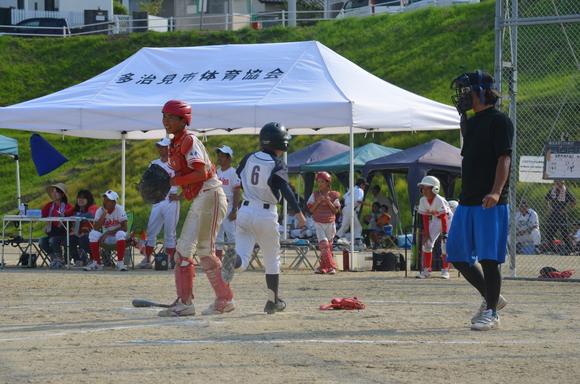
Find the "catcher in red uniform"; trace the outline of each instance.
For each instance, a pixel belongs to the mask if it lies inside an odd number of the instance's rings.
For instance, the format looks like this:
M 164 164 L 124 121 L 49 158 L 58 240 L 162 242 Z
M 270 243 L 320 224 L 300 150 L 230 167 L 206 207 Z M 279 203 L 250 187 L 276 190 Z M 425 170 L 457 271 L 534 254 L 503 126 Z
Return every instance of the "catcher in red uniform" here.
M 170 308 L 159 312 L 159 316 L 183 316 L 196 314 L 193 302 L 194 254 L 197 249 L 200 265 L 204 270 L 217 297 L 214 303 L 202 311 L 202 315 L 220 314 L 234 310 L 233 292 L 229 284 L 224 282 L 221 276 L 221 263 L 214 253 L 216 235 L 227 209 L 227 201 L 216 174 L 216 170 L 204 145 L 186 128 L 191 122 L 191 106 L 183 101 L 171 100 L 166 103 L 162 110 L 163 116 L 162 121 L 167 133 L 174 136 L 169 145 L 169 166 L 176 175 L 170 181 L 170 186 L 180 186 L 187 200 L 193 200 L 176 246 L 176 251 L 174 257 L 177 298 Z

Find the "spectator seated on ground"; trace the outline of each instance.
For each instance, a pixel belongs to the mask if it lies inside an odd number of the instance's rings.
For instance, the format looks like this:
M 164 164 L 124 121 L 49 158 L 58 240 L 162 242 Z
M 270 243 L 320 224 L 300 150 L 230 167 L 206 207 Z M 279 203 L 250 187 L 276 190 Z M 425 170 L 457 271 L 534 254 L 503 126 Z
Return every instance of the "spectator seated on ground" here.
M 290 234 L 290 238 L 306 239 L 313 238 L 316 233 L 314 226 L 314 220 L 312 219 L 312 215 L 310 211 L 306 210 L 305 209 L 304 213 L 306 220 L 306 224 L 301 228 L 293 229 Z
M 516 239 L 517 243 L 521 246 L 522 243 L 529 245 L 539 245 L 541 242 L 541 237 L 539 229 L 539 222 L 537 213 L 527 205 L 526 201 L 521 201 L 516 214 L 516 219 L 515 219 L 517 228 Z

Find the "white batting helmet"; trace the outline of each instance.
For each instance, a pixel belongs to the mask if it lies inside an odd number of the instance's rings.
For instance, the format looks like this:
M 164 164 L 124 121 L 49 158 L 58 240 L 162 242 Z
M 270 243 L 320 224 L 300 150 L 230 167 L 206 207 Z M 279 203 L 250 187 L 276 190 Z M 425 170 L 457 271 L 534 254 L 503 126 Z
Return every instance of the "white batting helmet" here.
M 439 192 L 440 188 L 440 182 L 436 177 L 432 176 L 425 176 L 420 183 L 417 184 L 417 186 L 428 186 L 433 187 L 432 190 L 436 195 Z

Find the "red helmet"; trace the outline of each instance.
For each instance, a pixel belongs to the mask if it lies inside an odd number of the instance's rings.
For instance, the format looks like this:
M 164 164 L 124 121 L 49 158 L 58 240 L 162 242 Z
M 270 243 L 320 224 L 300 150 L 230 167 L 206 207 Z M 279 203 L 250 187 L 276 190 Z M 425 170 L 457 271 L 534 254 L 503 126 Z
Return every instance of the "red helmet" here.
M 177 100 L 169 100 L 164 106 L 161 113 L 169 113 L 185 118 L 187 126 L 189 126 L 191 121 L 191 113 L 192 109 L 190 105 L 185 102 Z
M 320 172 L 316 175 L 316 179 L 322 178 L 323 179 L 329 181 L 327 182 L 331 182 L 331 177 L 329 173 L 327 172 Z

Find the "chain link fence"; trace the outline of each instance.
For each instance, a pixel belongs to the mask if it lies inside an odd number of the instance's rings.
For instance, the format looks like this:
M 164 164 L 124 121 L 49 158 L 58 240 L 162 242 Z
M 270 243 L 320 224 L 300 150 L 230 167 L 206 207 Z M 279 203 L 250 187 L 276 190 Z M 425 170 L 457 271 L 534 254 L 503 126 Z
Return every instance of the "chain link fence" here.
M 580 180 L 580 0 L 496 0 L 496 52 L 495 75 L 504 97 L 502 110 L 510 116 L 516 127 L 512 170 L 510 182 L 515 186 L 510 197 L 511 219 L 509 262 L 504 265 L 504 276 L 519 278 L 538 278 L 543 267 L 551 267 L 559 271 L 578 269 L 578 275 L 571 278 L 580 278 L 580 246 L 574 238 L 580 224 Z

